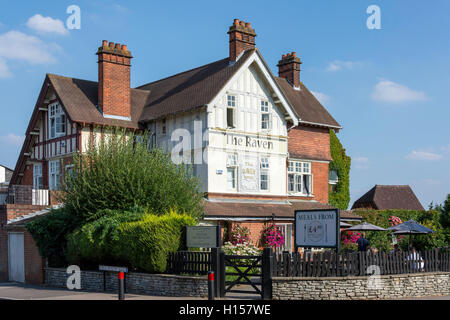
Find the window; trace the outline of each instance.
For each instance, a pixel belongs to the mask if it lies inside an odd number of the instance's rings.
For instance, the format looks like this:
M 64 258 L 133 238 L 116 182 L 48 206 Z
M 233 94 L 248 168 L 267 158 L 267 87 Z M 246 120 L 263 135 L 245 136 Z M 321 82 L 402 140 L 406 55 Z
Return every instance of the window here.
M 312 183 L 311 164 L 308 162 L 290 161 L 288 168 L 288 192 L 293 194 L 306 195 L 312 195 Z
M 74 175 L 74 165 L 72 164 L 70 165 L 66 165 L 65 169 L 66 175 L 70 176 L 71 177 L 75 176 Z
M 284 240 L 284 244 L 276 249 L 276 254 L 280 254 L 284 251 L 292 252 L 292 224 L 276 224 L 277 229 L 280 231 L 283 236 Z
M 270 190 L 269 189 L 269 163 L 268 158 L 261 158 L 260 163 L 260 189 L 264 191 Z
M 271 127 L 271 120 L 267 101 L 261 101 L 261 129 L 264 130 L 269 130 Z
M 230 128 L 235 128 L 236 126 L 235 112 L 236 104 L 236 96 L 232 95 L 228 95 L 227 98 L 227 127 Z
M 43 189 L 43 185 L 42 168 L 42 164 L 34 164 L 33 169 L 33 188 L 36 189 Z
M 66 134 L 66 116 L 61 107 L 58 103 L 54 103 L 54 104 L 49 105 L 49 138 L 51 139 L 56 138 L 62 136 Z
M 60 179 L 60 164 L 59 160 L 55 161 L 50 161 L 49 164 L 50 168 L 49 173 L 49 182 L 50 190 L 57 190 L 59 189 Z
M 230 190 L 236 190 L 237 183 L 236 179 L 237 173 L 237 164 L 236 155 L 234 154 L 228 154 L 227 157 L 227 188 Z
M 162 135 L 166 135 L 166 119 L 163 119 L 161 125 L 161 133 Z

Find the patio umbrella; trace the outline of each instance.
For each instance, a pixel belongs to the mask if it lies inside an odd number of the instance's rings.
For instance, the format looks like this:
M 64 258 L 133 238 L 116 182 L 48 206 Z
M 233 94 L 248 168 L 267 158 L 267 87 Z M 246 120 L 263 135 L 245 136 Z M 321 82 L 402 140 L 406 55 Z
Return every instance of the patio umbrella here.
M 393 226 L 386 230 L 390 230 L 394 231 L 394 234 L 423 234 L 434 233 L 434 231 L 424 226 L 413 220 L 409 220 L 401 224 Z
M 346 231 L 350 230 L 351 231 L 387 231 L 387 229 L 382 228 L 366 222 L 363 222 L 363 223 L 356 225 L 346 229 Z
M 340 225 L 340 227 L 343 228 L 351 227 L 352 225 L 348 223 L 342 222 L 341 220 Z
M 393 226 L 387 229 L 393 231 L 393 234 L 398 235 L 410 235 L 409 239 L 410 245 L 411 243 L 411 237 L 412 235 L 421 234 L 425 234 L 434 233 L 434 231 L 424 226 L 413 220 L 409 220 L 401 224 Z

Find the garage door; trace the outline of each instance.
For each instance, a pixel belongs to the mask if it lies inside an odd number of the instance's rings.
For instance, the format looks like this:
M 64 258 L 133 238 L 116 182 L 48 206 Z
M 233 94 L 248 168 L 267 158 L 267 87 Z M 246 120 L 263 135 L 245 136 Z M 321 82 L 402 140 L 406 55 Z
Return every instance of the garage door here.
M 24 233 L 14 233 L 10 232 L 12 233 L 8 233 L 8 247 L 9 269 L 9 280 L 16 282 L 25 282 L 24 254 Z

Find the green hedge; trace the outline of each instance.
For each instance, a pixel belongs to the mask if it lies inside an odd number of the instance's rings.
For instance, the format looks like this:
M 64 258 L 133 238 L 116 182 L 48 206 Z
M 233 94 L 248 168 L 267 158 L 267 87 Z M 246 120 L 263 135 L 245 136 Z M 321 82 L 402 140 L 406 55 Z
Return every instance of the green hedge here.
M 357 210 L 354 210 L 353 213 L 362 217 L 364 221 L 385 228 L 390 227 L 389 216 L 397 216 L 404 222 L 412 219 L 436 232 L 433 234 L 411 236 L 412 244 L 420 250 L 439 248 L 450 244 L 446 242 L 445 229 L 441 227 L 440 218 L 440 213 L 435 210 L 422 211 L 404 210 L 376 210 L 361 209 Z M 372 246 L 384 251 L 389 251 L 392 247 L 391 243 L 392 239 L 391 232 L 367 232 L 366 234 Z M 409 236 L 404 236 L 400 244 L 403 249 L 407 249 L 409 242 Z
M 183 231 L 185 225 L 195 225 L 195 219 L 187 214 L 178 214 L 171 212 L 162 216 L 134 213 L 108 215 L 88 224 L 77 230 L 68 237 L 68 257 L 70 263 L 86 265 L 92 265 L 108 263 L 124 264 L 135 269 L 150 272 L 165 272 L 168 252 L 174 252 L 183 246 Z

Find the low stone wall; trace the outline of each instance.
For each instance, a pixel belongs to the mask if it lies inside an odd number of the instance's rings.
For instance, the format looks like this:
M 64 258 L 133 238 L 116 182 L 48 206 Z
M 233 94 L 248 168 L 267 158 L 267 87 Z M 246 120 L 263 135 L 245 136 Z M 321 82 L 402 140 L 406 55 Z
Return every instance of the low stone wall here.
M 450 295 L 450 284 L 449 280 L 450 276 L 450 272 L 435 272 L 433 273 L 422 273 L 379 276 L 376 283 L 373 276 L 354 277 L 356 276 L 340 277 L 304 278 L 274 277 L 272 280 L 273 290 L 273 300 L 341 300 L 364 299 L 385 299 L 441 295 Z
M 175 297 L 179 296 L 196 297 L 208 297 L 208 291 L 207 276 L 184 276 L 157 274 L 136 273 L 125 273 L 125 287 L 126 293 L 145 294 L 159 296 L 170 296 Z M 118 284 L 117 273 L 112 272 L 90 271 L 81 271 L 81 290 L 100 292 L 104 291 L 111 292 L 118 292 Z M 67 279 L 71 275 L 66 273 L 66 269 L 58 268 L 45 268 L 45 284 L 49 286 L 66 288 Z

